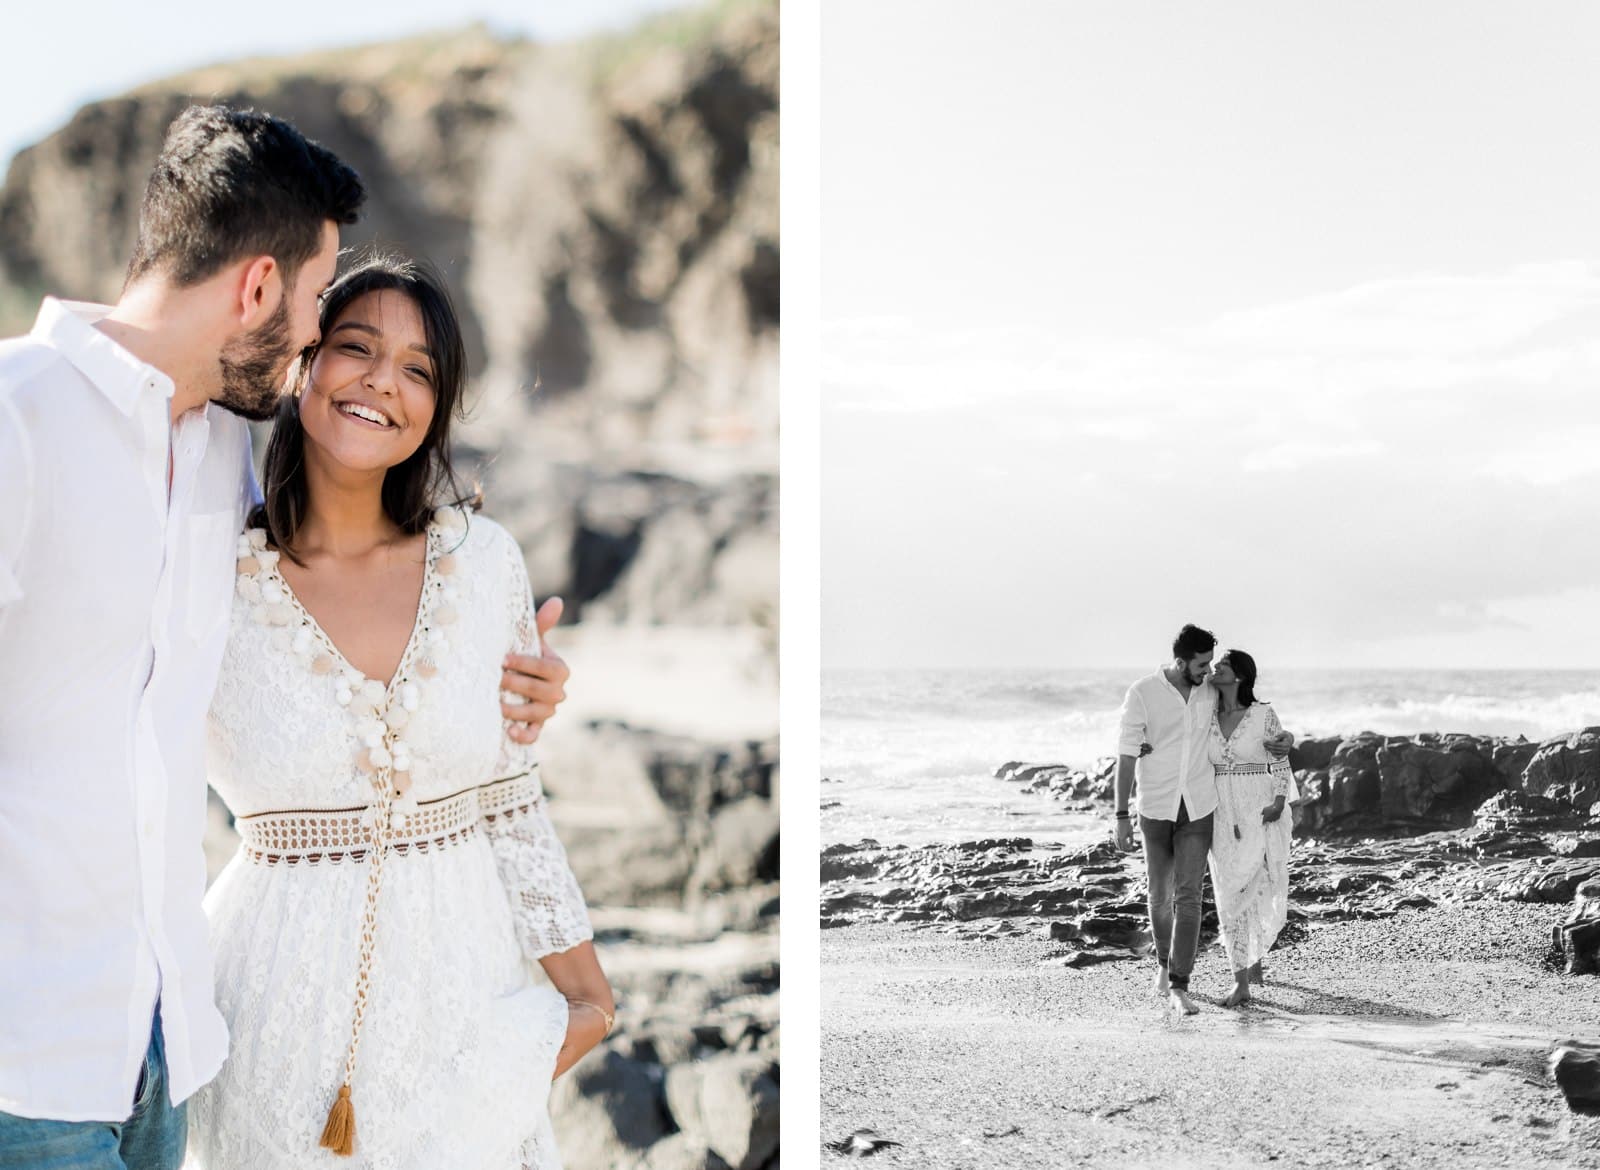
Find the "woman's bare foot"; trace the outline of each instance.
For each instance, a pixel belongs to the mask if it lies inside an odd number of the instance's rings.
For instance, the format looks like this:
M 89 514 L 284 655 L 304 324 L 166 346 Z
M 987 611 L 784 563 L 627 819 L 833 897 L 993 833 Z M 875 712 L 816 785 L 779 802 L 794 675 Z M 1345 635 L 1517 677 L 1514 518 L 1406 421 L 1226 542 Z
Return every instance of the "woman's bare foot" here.
M 1169 1002 L 1176 1014 L 1183 1015 L 1191 1015 L 1198 1014 L 1199 1010 L 1189 997 L 1186 990 L 1178 988 L 1171 988 L 1168 993 Z
M 1264 976 L 1261 962 L 1258 959 L 1248 970 L 1250 982 L 1259 985 L 1264 985 Z
M 1249 1001 L 1251 997 L 1248 972 L 1238 972 L 1236 976 L 1236 983 L 1233 990 L 1224 1001 L 1224 1007 L 1235 1007 Z
M 1160 964 L 1153 986 L 1155 993 L 1164 995 L 1169 991 L 1169 980 L 1168 967 Z

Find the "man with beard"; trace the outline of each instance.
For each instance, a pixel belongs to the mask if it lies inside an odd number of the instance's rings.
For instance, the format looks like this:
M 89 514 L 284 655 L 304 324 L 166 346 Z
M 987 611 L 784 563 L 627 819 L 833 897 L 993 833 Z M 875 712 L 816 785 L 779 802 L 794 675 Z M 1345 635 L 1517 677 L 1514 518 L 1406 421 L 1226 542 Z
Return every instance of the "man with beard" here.
M 334 277 L 341 225 L 355 223 L 366 193 L 356 172 L 285 122 L 257 112 L 193 106 L 173 121 L 144 195 L 136 244 L 120 299 L 109 307 L 45 299 L 30 335 L 0 343 L 0 1020 L 0 1166 L 176 1169 L 185 1153 L 185 1100 L 219 1070 L 228 1040 L 212 998 L 213 978 L 204 913 L 205 721 L 226 638 L 237 539 L 255 497 L 245 419 L 267 419 L 277 406 L 292 361 L 318 340 L 318 297 Z M 551 659 L 517 658 L 505 686 L 533 701 L 503 708 L 525 743 L 561 698 L 566 666 Z
M 1181 1016 L 1198 1012 L 1187 992 L 1199 942 L 1203 886 L 1217 800 L 1215 772 L 1206 747 L 1218 696 L 1208 681 L 1217 639 L 1210 631 L 1186 624 L 1172 643 L 1172 658 L 1166 665 L 1131 685 L 1121 707 L 1117 770 L 1115 779 L 1116 847 L 1125 853 L 1134 851 L 1130 799 L 1137 771 L 1140 809 L 1139 824 L 1144 843 L 1148 885 L 1148 911 L 1158 965 L 1155 987 Z M 1285 756 L 1294 737 L 1285 731 L 1265 745 L 1274 756 Z

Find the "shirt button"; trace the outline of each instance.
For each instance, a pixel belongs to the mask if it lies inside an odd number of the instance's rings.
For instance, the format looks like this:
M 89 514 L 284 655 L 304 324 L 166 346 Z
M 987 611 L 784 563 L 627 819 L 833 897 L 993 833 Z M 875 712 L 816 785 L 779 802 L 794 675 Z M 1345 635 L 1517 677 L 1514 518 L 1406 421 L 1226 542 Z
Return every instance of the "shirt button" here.
M 146 838 L 150 838 L 154 836 L 154 822 L 146 820 L 142 827 L 143 834 Z

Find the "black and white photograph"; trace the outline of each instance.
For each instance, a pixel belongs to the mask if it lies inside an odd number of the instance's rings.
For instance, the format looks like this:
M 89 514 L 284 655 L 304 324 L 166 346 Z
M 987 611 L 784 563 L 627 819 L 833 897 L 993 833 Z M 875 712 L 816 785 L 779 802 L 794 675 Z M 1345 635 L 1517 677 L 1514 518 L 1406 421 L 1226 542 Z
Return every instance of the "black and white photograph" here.
M 1600 12 L 1580 4 L 1407 3 L 827 3 L 822 14 L 820 994 L 821 1164 L 919 1167 L 1600 1166 L 1600 540 L 1600 70 Z

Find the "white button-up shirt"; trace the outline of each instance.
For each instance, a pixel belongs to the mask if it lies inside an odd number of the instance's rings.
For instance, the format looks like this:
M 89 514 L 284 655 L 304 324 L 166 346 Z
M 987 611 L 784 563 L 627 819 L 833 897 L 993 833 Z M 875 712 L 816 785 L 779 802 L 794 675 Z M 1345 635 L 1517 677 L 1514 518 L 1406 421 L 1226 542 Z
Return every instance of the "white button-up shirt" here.
M 1214 812 L 1218 802 L 1214 768 L 1207 755 L 1211 716 L 1218 694 L 1209 682 L 1191 689 L 1187 702 L 1160 669 L 1130 686 L 1121 708 L 1118 754 L 1139 757 L 1141 743 L 1150 742 L 1153 752 L 1137 760 L 1136 777 L 1140 815 L 1152 819 L 1176 821 L 1181 800 L 1190 820 L 1198 820 Z
M 107 309 L 46 299 L 30 336 L 0 342 L 0 1111 L 39 1119 L 123 1121 L 129 1114 L 159 995 L 172 1102 L 180 1102 L 216 1074 L 226 1054 L 227 1032 L 213 1001 L 213 973 L 204 914 L 205 722 L 225 641 L 238 534 L 254 491 L 244 422 L 214 405 L 170 421 L 173 382 L 92 327 Z

